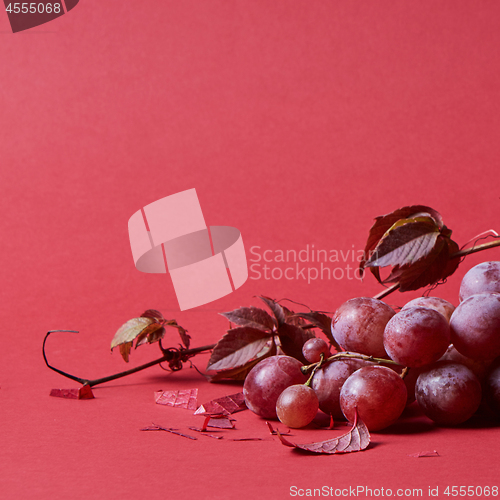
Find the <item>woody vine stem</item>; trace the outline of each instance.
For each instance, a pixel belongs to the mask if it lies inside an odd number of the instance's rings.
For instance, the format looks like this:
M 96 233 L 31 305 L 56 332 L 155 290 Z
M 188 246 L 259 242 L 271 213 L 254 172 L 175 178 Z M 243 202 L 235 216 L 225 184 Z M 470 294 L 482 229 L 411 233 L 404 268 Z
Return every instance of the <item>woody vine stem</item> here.
M 136 367 L 108 376 L 95 379 L 88 379 L 72 375 L 57 368 L 50 365 L 47 359 L 45 351 L 46 341 L 50 334 L 60 332 L 78 333 L 77 331 L 71 330 L 50 330 L 46 335 L 43 342 L 42 351 L 43 357 L 47 367 L 65 377 L 73 380 L 83 385 L 86 385 L 91 387 L 127 376 L 145 369 L 165 362 L 169 364 L 170 371 L 179 371 L 182 367 L 182 363 L 188 360 L 197 354 L 210 351 L 217 345 L 213 344 L 191 349 L 179 348 L 163 348 L 160 339 L 159 344 L 162 356 L 154 360 Z M 495 247 L 500 246 L 500 238 L 489 242 L 466 249 L 461 250 L 450 256 L 450 260 L 456 258 L 462 258 L 468 255 Z M 399 288 L 399 284 L 396 283 L 374 296 L 374 298 L 380 300 L 394 292 Z M 365 359 L 369 357 L 363 355 L 351 353 L 338 353 L 331 357 L 328 361 L 345 357 L 357 357 L 361 359 Z M 303 368 L 306 373 L 315 366 L 314 365 Z M 382 362 L 372 358 L 371 361 Z M 389 360 L 383 360 L 385 364 Z

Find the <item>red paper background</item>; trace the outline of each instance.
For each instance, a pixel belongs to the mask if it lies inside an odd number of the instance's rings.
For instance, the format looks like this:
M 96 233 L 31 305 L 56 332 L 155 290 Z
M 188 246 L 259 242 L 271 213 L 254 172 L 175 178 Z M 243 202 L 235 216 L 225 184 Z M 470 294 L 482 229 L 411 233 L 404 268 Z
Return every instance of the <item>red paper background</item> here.
M 93 378 L 126 368 L 118 353 L 109 354 L 109 342 L 120 324 L 150 308 L 158 308 L 188 329 L 196 346 L 218 341 L 228 323 L 216 313 L 257 303 L 256 294 L 290 298 L 330 312 L 350 297 L 375 294 L 381 289 L 370 275 L 363 284 L 356 280 L 251 279 L 233 294 L 197 309 L 180 313 L 168 276 L 142 274 L 134 269 L 127 234 L 127 219 L 141 207 L 163 197 L 195 186 L 208 224 L 240 228 L 248 254 L 252 245 L 264 250 L 311 248 L 344 251 L 362 249 L 373 217 L 407 204 L 427 204 L 439 210 L 461 245 L 486 229 L 499 229 L 499 173 L 500 6 L 497 2 L 435 1 L 406 2 L 378 1 L 150 1 L 82 0 L 74 10 L 49 24 L 13 35 L 5 13 L 0 13 L 0 142 L 2 285 L 0 289 L 2 328 L 0 465 L 1 498 L 289 498 L 291 488 L 335 487 L 422 488 L 427 498 L 429 487 L 498 485 L 499 429 L 473 424 L 458 429 L 439 429 L 412 409 L 398 425 L 374 436 L 371 451 L 343 456 L 321 457 L 297 455 L 269 436 L 264 422 L 248 411 L 237 414 L 236 437 L 264 437 L 264 441 L 240 442 L 199 437 L 195 442 L 161 432 L 138 432 L 152 422 L 183 429 L 202 422 L 187 411 L 154 405 L 153 391 L 199 387 L 200 403 L 240 390 L 237 384 L 209 384 L 192 369 L 169 375 L 157 368 L 96 388 L 94 401 L 75 401 L 48 397 L 51 388 L 78 387 L 45 367 L 41 354 L 43 335 L 50 329 L 76 329 L 80 334 L 55 334 L 48 341 L 49 359 L 62 369 Z M 436 294 L 456 303 L 462 273 L 482 260 L 500 260 L 499 250 L 469 257 Z M 132 353 L 131 366 L 158 356 L 157 346 L 145 346 Z M 413 459 L 408 454 L 437 449 L 441 458 Z M 399 305 L 419 294 L 394 294 L 386 301 Z M 317 438 L 319 432 L 299 431 L 296 439 Z M 206 355 L 196 362 L 205 367 Z

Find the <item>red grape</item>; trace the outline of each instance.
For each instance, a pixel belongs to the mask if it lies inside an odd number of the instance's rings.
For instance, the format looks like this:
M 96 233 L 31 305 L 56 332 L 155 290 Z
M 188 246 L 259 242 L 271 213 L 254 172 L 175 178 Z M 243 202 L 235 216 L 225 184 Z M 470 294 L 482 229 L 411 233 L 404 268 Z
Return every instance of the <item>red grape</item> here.
M 445 353 L 450 341 L 450 327 L 444 316 L 435 310 L 422 307 L 415 307 L 402 310 L 390 319 L 385 329 L 384 336 L 384 346 L 391 359 L 404 366 L 417 367 L 436 361 Z
M 492 410 L 500 417 L 500 357 L 495 359 L 490 368 L 485 379 L 484 388 L 487 403 Z
M 281 393 L 288 387 L 295 384 L 302 384 L 306 382 L 307 378 L 300 370 L 302 363 L 296 359 L 288 356 L 280 355 L 276 355 L 265 359 L 256 364 L 248 374 L 244 382 L 243 391 L 247 407 L 255 413 L 265 418 L 276 419 L 276 403 Z
M 492 360 L 477 360 L 469 358 L 458 352 L 454 346 L 450 345 L 447 350 L 445 354 L 441 357 L 439 361 L 450 361 L 461 364 L 469 368 L 476 376 L 480 382 L 485 378 L 488 369 L 492 362 Z
M 317 370 L 313 377 L 311 385 L 318 397 L 320 410 L 329 415 L 332 415 L 334 419 L 340 419 L 344 417 L 340 405 L 340 394 L 342 386 L 352 373 L 365 366 L 372 365 L 370 362 L 354 358 L 348 359 L 339 359 L 331 362 Z
M 346 381 L 341 389 L 340 404 L 344 415 L 349 421 L 353 421 L 356 408 L 360 419 L 364 422 L 369 430 L 374 431 L 386 428 L 398 419 L 405 407 L 407 399 L 407 389 L 401 377 L 394 371 L 386 367 L 375 365 L 364 367 L 354 372 Z
M 451 332 L 451 340 L 456 349 L 464 356 L 475 359 L 492 359 L 500 355 L 500 293 L 481 293 L 470 296 L 460 303 L 453 314 L 450 322 Z
M 314 390 L 303 384 L 296 384 L 288 387 L 282 392 L 277 401 L 276 406 L 276 412 L 279 420 L 285 425 L 291 428 L 300 428 L 306 426 L 313 420 L 317 413 L 318 409 L 318 398 Z
M 481 385 L 472 371 L 463 365 L 446 361 L 440 361 L 423 370 L 417 380 L 415 391 L 417 402 L 427 416 L 435 422 L 441 425 L 457 425 L 466 421 L 476 412 L 481 402 Z
M 495 261 L 494 261 L 480 263 L 468 271 L 463 278 L 461 283 L 459 297 L 461 302 L 471 295 L 486 292 L 496 292 L 500 293 L 500 262 Z
M 449 321 L 453 312 L 455 308 L 451 303 L 445 300 L 438 297 L 431 297 L 423 296 L 412 300 L 405 304 L 402 309 L 403 310 L 413 307 L 425 307 L 433 309 L 439 312 Z
M 335 339 L 343 349 L 377 357 L 388 357 L 384 348 L 383 339 L 384 328 L 389 320 L 395 313 L 393 309 L 382 301 L 376 299 L 365 297 L 360 297 L 349 300 L 340 306 L 335 313 L 332 320 L 332 333 Z
M 328 344 L 324 340 L 320 338 L 315 337 L 310 339 L 305 342 L 302 348 L 302 353 L 304 357 L 307 361 L 311 363 L 315 363 L 319 362 L 321 358 L 322 353 L 326 359 L 329 356 L 330 352 Z

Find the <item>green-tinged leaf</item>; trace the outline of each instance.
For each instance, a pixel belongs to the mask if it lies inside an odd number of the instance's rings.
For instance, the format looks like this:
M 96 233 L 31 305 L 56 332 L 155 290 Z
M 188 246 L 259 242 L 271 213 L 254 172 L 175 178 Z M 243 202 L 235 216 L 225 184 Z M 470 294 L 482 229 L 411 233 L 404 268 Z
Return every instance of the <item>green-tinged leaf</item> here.
M 206 370 L 228 370 L 244 366 L 250 361 L 256 358 L 259 353 L 264 349 L 272 337 L 270 334 L 258 329 L 247 327 L 238 327 L 228 331 L 216 345 L 213 350 Z
M 309 330 L 305 330 L 297 326 L 286 323 L 278 326 L 278 334 L 280 341 L 282 351 L 287 355 L 295 358 L 305 364 L 308 364 L 302 353 L 302 348 L 305 342 L 311 338 L 315 337 L 314 333 Z
M 154 323 L 147 326 L 137 337 L 135 348 L 146 343 L 152 343 L 156 342 L 164 337 L 165 331 L 164 327 L 158 323 Z
M 220 314 L 236 325 L 243 327 L 248 327 L 270 332 L 274 329 L 274 323 L 273 319 L 265 310 L 252 306 L 250 307 L 241 307 L 235 310 L 229 312 L 221 313 Z
M 329 342 L 335 349 L 338 352 L 343 351 L 333 337 L 331 329 L 332 318 L 325 314 L 314 311 L 307 313 L 297 313 L 294 315 L 309 321 L 313 325 L 321 330 L 327 338 Z
M 269 308 L 272 312 L 274 316 L 276 322 L 276 326 L 286 323 L 286 316 L 285 309 L 278 303 L 274 300 L 268 297 L 262 296 L 258 296 Z
M 412 218 L 418 216 L 427 215 L 431 217 L 439 228 L 444 228 L 441 214 L 430 207 L 419 205 L 414 205 L 403 207 L 383 216 L 376 217 L 373 225 L 370 230 L 364 252 L 364 256 L 360 263 L 360 270 L 364 270 L 366 262 L 370 257 L 380 240 L 394 224 L 403 219 Z
M 433 250 L 439 235 L 439 227 L 429 218 L 416 218 L 412 219 L 405 219 L 394 224 L 381 239 L 370 258 L 366 263 L 366 267 L 402 266 L 416 262 L 430 254 Z
M 111 349 L 121 344 L 127 343 L 132 341 L 136 339 L 136 337 L 140 335 L 142 331 L 150 325 L 156 322 L 154 319 L 145 317 L 140 317 L 138 318 L 134 318 L 128 321 L 118 329 L 111 343 Z

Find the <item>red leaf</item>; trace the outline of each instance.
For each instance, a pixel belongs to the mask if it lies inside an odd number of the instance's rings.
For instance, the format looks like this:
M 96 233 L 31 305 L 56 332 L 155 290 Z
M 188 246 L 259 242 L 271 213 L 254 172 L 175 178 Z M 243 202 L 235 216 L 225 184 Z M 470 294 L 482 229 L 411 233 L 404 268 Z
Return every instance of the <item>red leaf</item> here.
M 51 389 L 50 396 L 63 398 L 68 399 L 95 399 L 91 388 L 89 385 L 84 385 L 78 389 L 75 388 L 71 389 Z
M 194 413 L 196 415 L 228 415 L 247 409 L 243 393 L 242 392 L 234 394 L 215 399 L 200 406 Z
M 333 439 L 307 444 L 296 444 L 289 441 L 278 432 L 278 436 L 283 445 L 308 452 L 320 454 L 330 454 L 354 452 L 366 449 L 370 442 L 370 434 L 364 423 L 359 419 L 356 411 L 354 421 L 350 430 L 345 434 Z
M 157 404 L 192 410 L 195 410 L 197 407 L 197 399 L 198 389 L 191 389 L 187 390 L 159 391 L 155 392 L 155 400 Z
M 278 326 L 278 333 L 282 349 L 285 354 L 295 358 L 305 364 L 308 364 L 302 353 L 302 348 L 305 342 L 311 338 L 315 337 L 314 333 L 308 330 L 306 330 L 291 324 L 285 323 Z
M 334 338 L 331 331 L 332 318 L 325 314 L 314 311 L 307 313 L 297 313 L 294 315 L 304 319 L 310 322 L 314 326 L 319 328 L 327 338 L 330 343 L 336 350 L 338 353 L 342 350 Z
M 152 309 L 148 309 L 140 316 L 143 317 L 150 318 L 155 320 L 161 323 L 164 319 L 162 313 L 156 310 Z
M 258 357 L 259 353 L 263 353 L 266 346 L 273 336 L 268 333 L 258 329 L 247 327 L 238 327 L 228 331 L 216 345 L 213 350 L 206 370 L 227 370 L 243 366 Z
M 276 321 L 276 325 L 278 326 L 286 322 L 286 314 L 284 308 L 274 300 L 268 297 L 262 296 L 258 296 L 270 309 L 272 311 Z
M 270 332 L 273 330 L 274 324 L 273 318 L 264 310 L 256 307 L 250 306 L 252 307 L 240 307 L 240 308 L 229 312 L 221 313 L 221 315 L 227 318 L 231 322 L 243 327 L 248 327 Z

